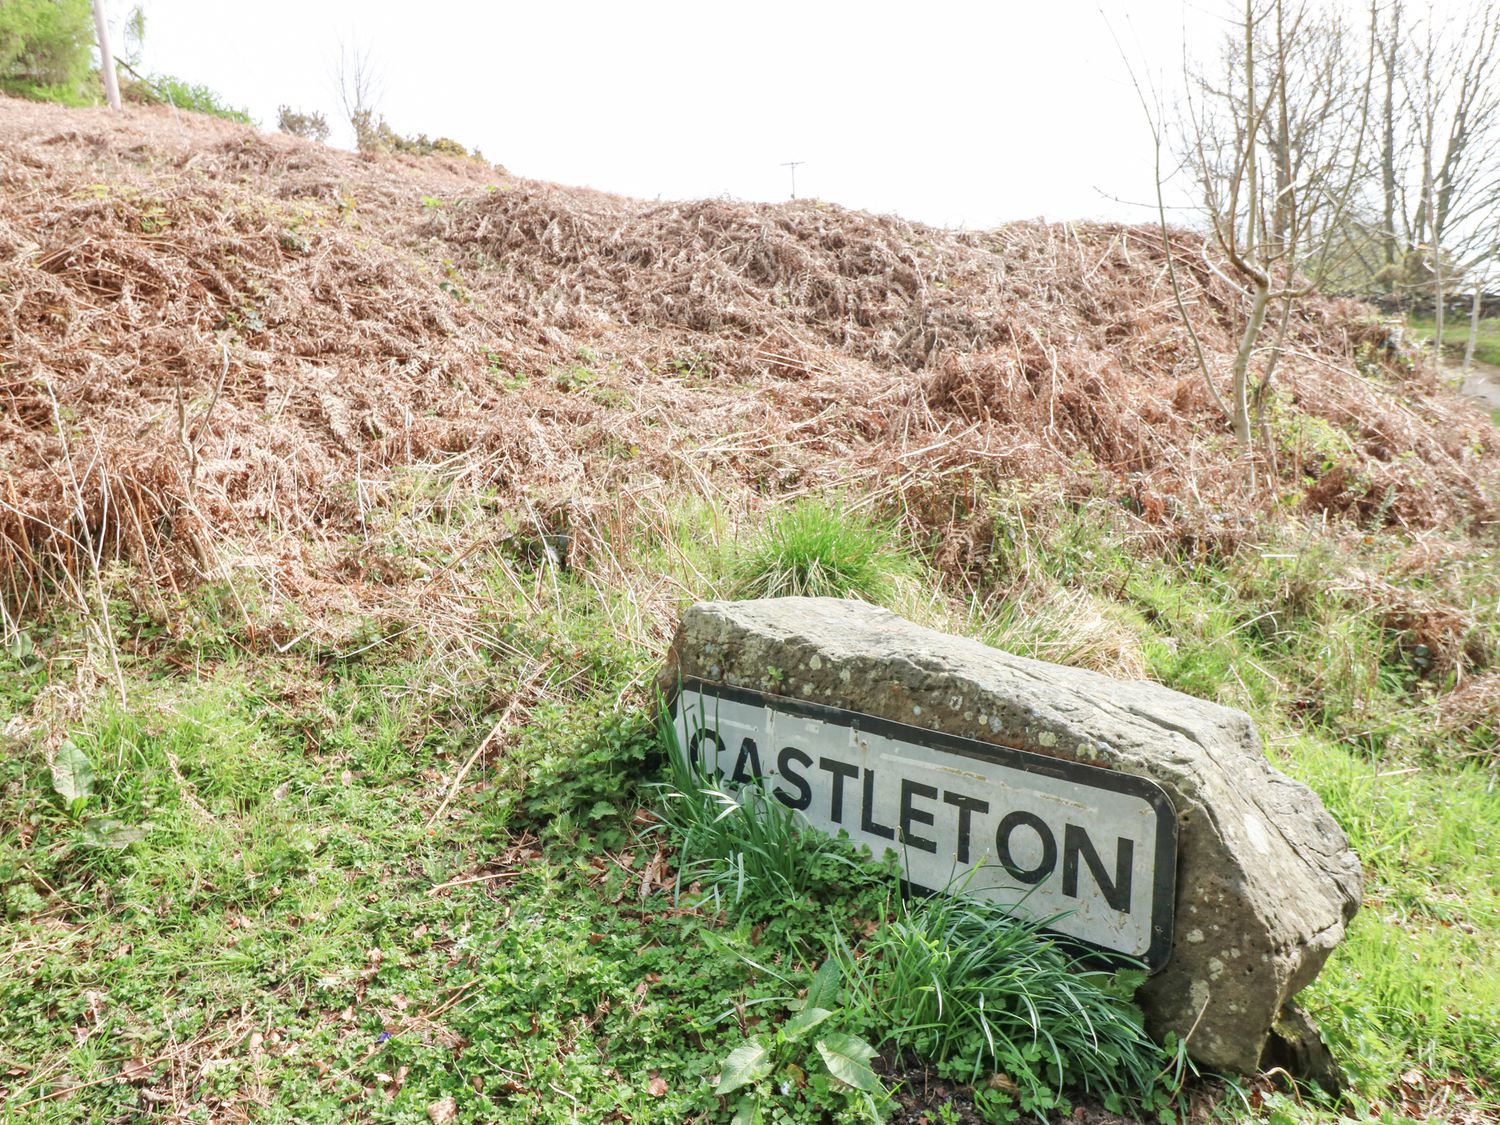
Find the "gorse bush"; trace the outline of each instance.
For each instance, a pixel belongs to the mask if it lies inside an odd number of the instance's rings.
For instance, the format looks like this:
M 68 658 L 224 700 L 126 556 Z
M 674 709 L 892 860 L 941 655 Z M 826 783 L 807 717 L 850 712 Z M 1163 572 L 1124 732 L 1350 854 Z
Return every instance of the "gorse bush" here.
M 0 91 L 17 96 L 76 105 L 90 104 L 98 100 L 98 89 L 92 61 L 93 29 L 89 0 L 5 0 L 0 5 Z
M 446 137 L 428 138 L 426 134 L 403 135 L 395 130 L 384 117 L 368 109 L 358 109 L 351 115 L 350 122 L 355 134 L 357 150 L 363 153 L 395 153 L 418 156 L 445 156 L 483 161 L 484 157 L 477 147 L 470 151 L 460 142 Z
M 1132 969 L 1113 973 L 1087 969 L 1040 931 L 1044 922 L 1019 919 L 1002 905 L 975 899 L 943 895 L 907 902 L 864 943 L 857 958 L 846 944 L 839 950 L 850 985 L 871 1024 L 885 1029 L 886 1043 L 935 1063 L 943 1076 L 977 1085 L 993 1073 L 1005 1078 L 975 1091 L 978 1102 L 993 1120 L 1010 1119 L 1014 1109 L 1042 1114 L 1068 1110 L 1063 1091 L 1076 1089 L 1098 1097 L 1115 1112 L 1164 1107 L 1182 1076 L 1178 1052 L 1157 1046 L 1143 1030 L 1141 1012 L 1130 999 L 1145 975 Z
M 917 562 L 903 549 L 894 530 L 862 514 L 841 510 L 833 500 L 805 499 L 772 511 L 758 535 L 732 560 L 731 593 L 740 598 L 799 596 L 858 597 L 876 603 L 890 601 L 902 582 L 911 580 L 920 572 Z
M 327 141 L 330 135 L 330 127 L 324 114 L 316 111 L 304 112 L 282 104 L 278 109 L 277 128 L 281 132 L 322 143 Z

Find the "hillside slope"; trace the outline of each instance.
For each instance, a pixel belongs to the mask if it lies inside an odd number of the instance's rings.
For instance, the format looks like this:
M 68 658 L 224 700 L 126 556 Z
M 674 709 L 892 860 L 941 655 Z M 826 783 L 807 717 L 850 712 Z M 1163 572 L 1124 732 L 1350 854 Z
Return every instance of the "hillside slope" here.
M 665 789 L 654 677 L 682 605 L 812 584 L 1026 656 L 1154 681 L 1250 713 L 1272 762 L 1316 790 L 1365 863 L 1365 904 L 1317 981 L 1299 995 L 1351 1082 L 1351 1117 L 1500 1123 L 1500 590 L 1493 503 L 1500 490 L 1495 430 L 1358 304 L 1311 299 L 1293 320 L 1268 417 L 1276 473 L 1237 447 L 1204 386 L 1153 227 L 1019 223 L 989 232 L 951 232 L 821 204 L 649 203 L 538 183 L 466 160 L 364 157 L 166 110 L 70 110 L 0 99 L 0 1011 L 0 1096 L 10 1120 L 723 1121 L 733 1109 L 716 1085 L 732 1053 L 774 1027 L 832 948 L 881 966 L 908 914 L 894 882 L 790 819 L 751 847 L 723 803 Z M 1038 1083 L 1051 1118 L 1119 1123 L 1075 1066 L 1103 1065 L 1157 1111 L 1314 1123 L 1336 1108 L 1264 1074 L 1231 1094 L 1156 1052 L 1062 1051 L 1045 1022 L 1027 1044 L 979 1032 L 990 999 L 1035 982 L 986 923 L 921 964 L 963 966 L 964 1001 L 941 1007 L 950 1057 L 904 1053 L 898 1031 L 931 1027 L 928 985 L 845 990 L 833 1027 L 872 1036 L 892 1121 L 1012 1120 L 1018 1083 Z M 852 1120 L 871 1106 L 821 1074 L 828 1056 L 787 1055 L 755 1085 L 778 1120 Z M 1173 258 L 1209 360 L 1225 373 L 1243 301 L 1184 231 Z M 1071 1014 L 1095 1044 L 1100 1028 L 1075 1000 L 1023 1006 Z M 1129 1025 L 1120 981 L 1096 983 Z M 1001 976 L 976 978 L 963 941 Z
M 227 540 L 298 585 L 308 545 L 357 532 L 366 506 L 401 470 L 418 469 L 529 509 L 534 519 L 583 527 L 621 497 L 686 488 L 739 497 L 858 485 L 904 501 L 908 513 L 934 531 L 954 531 L 966 518 L 949 500 L 1005 481 L 1055 479 L 1095 492 L 1101 479 L 1170 534 L 1193 542 L 1233 537 L 1253 510 L 1277 499 L 1255 489 L 1207 395 L 1174 306 L 1158 234 L 1148 227 L 1019 223 L 991 232 L 951 232 L 808 201 L 779 206 L 715 201 L 653 204 L 527 181 L 464 160 L 363 157 L 171 111 L 134 109 L 122 116 L 0 101 L 0 358 L 5 376 L 0 407 L 0 549 L 14 607 L 49 562 L 101 540 L 165 584 L 198 568 Z M 1295 317 L 1273 412 L 1283 503 L 1417 529 L 1488 517 L 1495 462 L 1491 427 L 1402 355 L 1362 306 L 1317 299 Z M 1186 296 L 1213 364 L 1226 371 L 1239 299 L 1184 232 L 1176 236 Z M 954 536 L 951 563 L 964 565 L 963 536 Z

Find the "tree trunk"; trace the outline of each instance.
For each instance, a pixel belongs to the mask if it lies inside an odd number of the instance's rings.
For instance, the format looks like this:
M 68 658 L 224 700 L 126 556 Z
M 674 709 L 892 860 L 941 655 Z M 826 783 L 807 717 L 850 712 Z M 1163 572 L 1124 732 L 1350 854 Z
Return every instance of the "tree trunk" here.
M 1249 376 L 1250 360 L 1264 324 L 1270 295 L 1269 280 L 1256 279 L 1251 312 L 1233 362 L 1233 424 L 1237 440 L 1247 448 L 1252 442 L 1252 422 L 1249 389 Z
M 92 0 L 92 6 L 100 55 L 101 76 L 110 109 L 116 112 L 121 111 L 121 101 L 117 74 L 113 58 L 104 6 L 105 0 Z
M 1477 279 L 1474 284 L 1474 289 L 1462 369 L 1463 373 L 1466 377 L 1471 368 L 1476 345 L 1481 308 L 1483 287 Z
M 1433 281 L 1435 308 L 1435 321 L 1433 345 L 1435 365 L 1440 369 L 1442 365 L 1442 350 L 1444 334 L 1444 309 L 1445 297 L 1443 283 L 1440 249 L 1435 243 L 1433 250 Z
M 1440 233 L 1434 205 L 1435 187 L 1431 169 L 1432 134 L 1430 112 L 1428 130 L 1424 143 L 1424 165 L 1423 198 L 1421 206 L 1431 234 L 1430 248 L 1435 322 L 1433 344 L 1433 362 L 1438 369 L 1442 368 L 1442 350 L 1444 331 L 1444 293 Z
M 1395 291 L 1397 281 L 1397 239 L 1395 224 L 1397 190 L 1395 165 L 1396 153 L 1395 127 L 1396 115 L 1395 87 L 1397 54 L 1400 29 L 1401 4 L 1397 3 L 1392 7 L 1392 25 L 1388 43 L 1380 49 L 1385 71 L 1384 103 L 1382 109 L 1381 166 L 1382 224 L 1382 245 L 1385 268 L 1385 288 L 1388 293 Z

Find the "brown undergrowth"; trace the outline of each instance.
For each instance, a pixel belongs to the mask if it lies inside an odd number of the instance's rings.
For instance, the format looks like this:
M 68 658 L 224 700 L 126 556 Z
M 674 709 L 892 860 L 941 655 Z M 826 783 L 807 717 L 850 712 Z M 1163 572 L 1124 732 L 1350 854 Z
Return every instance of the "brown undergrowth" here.
M 953 232 L 822 204 L 648 203 L 520 179 L 470 161 L 358 156 L 166 110 L 133 109 L 122 116 L 0 101 L 0 595 L 12 616 L 29 614 L 59 582 L 78 596 L 111 558 L 128 559 L 146 587 L 169 593 L 246 568 L 289 598 L 377 601 L 415 575 L 368 565 L 370 523 L 407 479 L 437 481 L 447 501 L 483 494 L 515 524 L 545 533 L 565 524 L 578 562 L 618 524 L 687 490 L 749 509 L 768 497 L 847 488 L 886 502 L 939 542 L 938 561 L 958 573 L 985 549 L 979 498 L 1016 481 L 1054 480 L 1063 492 L 1108 490 L 1165 536 L 1188 546 L 1232 547 L 1264 511 L 1296 505 L 1369 527 L 1429 528 L 1488 521 L 1496 466 L 1490 424 L 1413 363 L 1362 305 L 1314 299 L 1294 318 L 1271 419 L 1279 447 L 1277 487 L 1260 486 L 1211 404 L 1172 298 L 1161 239 L 1150 226 L 1018 223 L 990 232 Z M 1187 231 L 1173 234 L 1180 276 L 1211 366 L 1225 373 L 1244 301 Z

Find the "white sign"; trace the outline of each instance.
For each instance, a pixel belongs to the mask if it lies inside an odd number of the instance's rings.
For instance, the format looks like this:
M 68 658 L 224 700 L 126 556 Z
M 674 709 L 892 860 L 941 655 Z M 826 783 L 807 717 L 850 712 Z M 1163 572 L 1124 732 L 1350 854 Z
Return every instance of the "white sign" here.
M 1018 913 L 1051 920 L 1050 929 L 1108 951 L 1120 952 L 1160 969 L 1170 948 L 1177 822 L 1166 793 L 1149 779 L 926 730 L 830 707 L 690 681 L 681 690 L 672 708 L 679 741 L 699 776 L 720 778 L 729 789 L 757 780 L 766 792 L 829 834 L 844 833 L 879 856 L 890 848 L 901 857 L 907 880 L 918 892 L 955 891 L 1016 906 Z

